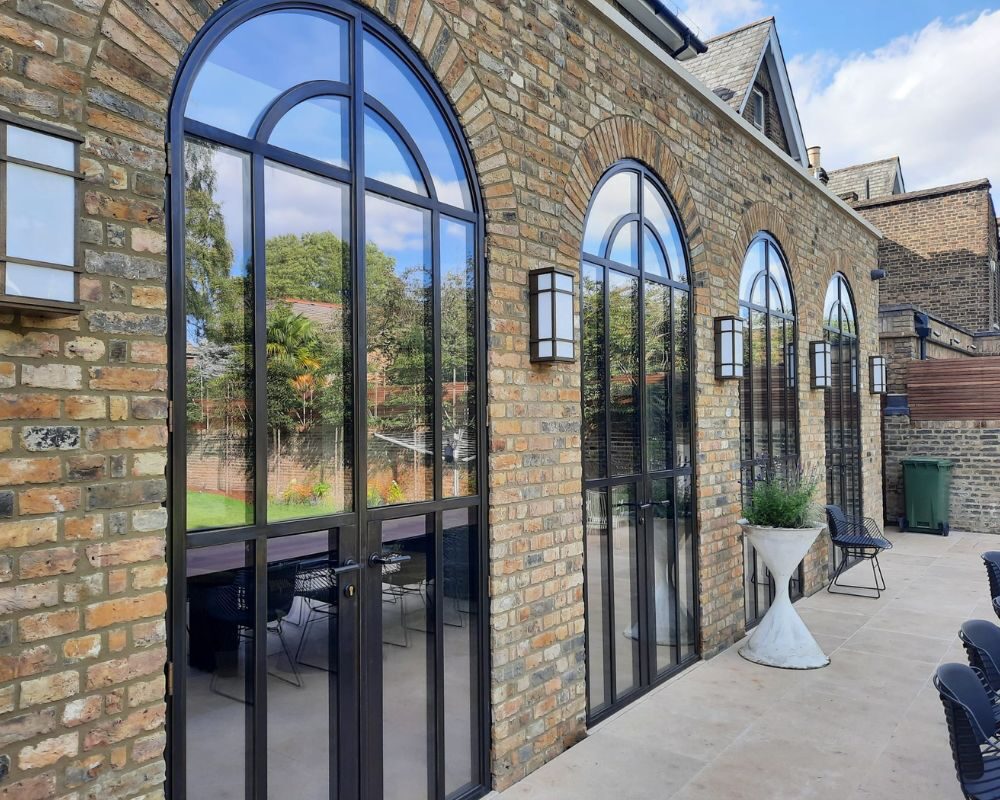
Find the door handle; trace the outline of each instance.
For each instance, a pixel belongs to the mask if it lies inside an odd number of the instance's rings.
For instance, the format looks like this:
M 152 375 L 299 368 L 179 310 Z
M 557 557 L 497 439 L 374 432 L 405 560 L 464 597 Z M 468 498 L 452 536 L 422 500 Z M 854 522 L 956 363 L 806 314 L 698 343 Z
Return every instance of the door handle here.
M 647 510 L 652 507 L 653 503 L 648 502 L 639 505 L 638 510 L 643 511 Z
M 332 573 L 338 576 L 348 572 L 360 570 L 360 565 L 352 559 L 348 559 L 343 564 L 332 569 Z
M 412 557 L 409 555 L 398 553 L 377 553 L 371 555 L 368 560 L 370 566 L 395 564 L 399 564 L 410 561 Z

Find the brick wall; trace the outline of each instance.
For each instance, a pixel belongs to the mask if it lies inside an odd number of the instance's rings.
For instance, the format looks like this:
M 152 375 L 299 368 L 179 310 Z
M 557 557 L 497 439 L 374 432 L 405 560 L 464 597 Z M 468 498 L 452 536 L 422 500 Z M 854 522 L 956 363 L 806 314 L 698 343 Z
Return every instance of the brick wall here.
M 911 193 L 855 204 L 859 212 L 872 221 L 884 234 L 879 251 L 879 266 L 888 271 L 888 277 L 881 282 L 881 302 L 885 304 L 910 304 L 973 332 L 988 330 L 997 322 L 997 276 L 989 264 L 997 258 L 996 221 L 987 180 Z
M 776 96 L 770 72 L 765 65 L 760 70 L 754 84 L 754 88 L 761 92 L 764 98 L 765 118 L 764 134 L 785 152 L 789 152 L 789 147 Z M 753 125 L 753 107 L 751 99 L 744 110 L 743 116 L 749 123 Z
M 1000 420 L 911 421 L 907 416 L 885 418 L 885 468 L 886 516 L 893 521 L 905 514 L 902 460 L 909 457 L 930 457 L 947 458 L 953 462 L 950 512 L 952 529 L 995 533 L 1000 532 L 1000 493 L 996 490 L 1000 482 Z
M 714 381 L 712 318 L 735 313 L 743 252 L 758 229 L 773 232 L 787 255 L 799 305 L 799 375 L 808 375 L 808 342 L 822 337 L 822 304 L 827 283 L 836 269 L 847 274 L 857 298 L 863 359 L 877 350 L 877 288 L 867 276 L 876 263 L 876 239 L 814 184 L 661 62 L 661 50 L 639 47 L 614 23 L 583 2 L 377 0 L 373 5 L 413 43 L 452 100 L 472 148 L 487 207 L 490 442 L 490 517 L 493 767 L 496 786 L 506 787 L 584 735 L 585 701 L 579 363 L 537 368 L 528 359 L 527 271 L 549 263 L 577 270 L 582 219 L 600 173 L 622 157 L 640 158 L 658 173 L 677 202 L 690 245 L 695 308 L 698 529 L 702 650 L 709 656 L 742 635 L 744 619 L 739 511 L 739 409 L 736 383 Z M 37 116 L 83 133 L 86 257 L 82 316 L 47 320 L 7 315 L 0 321 L 0 469 L 3 559 L 0 563 L 0 752 L 10 757 L 12 774 L 0 787 L 0 799 L 161 797 L 164 731 L 165 407 L 164 117 L 176 65 L 212 7 L 202 0 L 84 2 L 80 0 L 15 0 L 0 10 L 0 102 L 16 113 Z M 863 393 L 864 476 L 869 515 L 880 516 L 878 399 Z M 824 397 L 801 387 L 802 462 L 817 473 L 824 464 Z M 821 541 L 808 558 L 809 589 L 819 587 L 828 549 Z

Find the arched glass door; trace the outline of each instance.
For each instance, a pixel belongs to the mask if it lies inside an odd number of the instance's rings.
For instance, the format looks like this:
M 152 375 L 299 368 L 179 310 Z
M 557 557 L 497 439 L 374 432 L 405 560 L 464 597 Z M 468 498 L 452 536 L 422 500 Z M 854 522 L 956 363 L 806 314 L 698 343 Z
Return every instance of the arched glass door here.
M 237 1 L 218 13 L 196 41 L 182 69 L 171 112 L 172 395 L 176 418 L 171 465 L 173 528 L 172 652 L 176 692 L 171 708 L 171 796 L 177 798 L 423 800 L 482 793 L 487 776 L 487 745 L 484 508 L 484 403 L 482 213 L 468 150 L 441 91 L 398 36 L 368 12 L 348 3 L 296 5 Z
M 740 280 L 739 304 L 745 327 L 744 377 L 741 382 L 741 475 L 744 499 L 750 494 L 754 482 L 770 474 L 791 474 L 799 467 L 795 308 L 790 276 L 779 243 L 770 234 L 760 233 L 752 242 L 745 257 Z M 768 609 L 774 597 L 773 578 L 749 543 L 745 541 L 745 606 L 748 625 L 756 623 Z M 792 597 L 801 595 L 801 569 L 791 584 Z
M 832 366 L 832 385 L 825 393 L 827 501 L 839 505 L 849 517 L 862 517 L 861 440 L 859 373 L 859 361 L 860 357 L 855 308 L 848 281 L 840 272 L 832 277 L 827 289 L 824 306 L 824 338 L 831 344 Z M 835 570 L 839 563 L 840 554 L 838 548 L 832 548 L 831 570 Z
M 588 692 L 589 718 L 594 722 L 696 657 L 696 578 L 692 491 L 691 370 L 691 307 L 686 245 L 672 204 L 657 178 L 639 163 L 623 162 L 609 172 L 596 189 L 588 212 L 582 252 L 582 354 Z

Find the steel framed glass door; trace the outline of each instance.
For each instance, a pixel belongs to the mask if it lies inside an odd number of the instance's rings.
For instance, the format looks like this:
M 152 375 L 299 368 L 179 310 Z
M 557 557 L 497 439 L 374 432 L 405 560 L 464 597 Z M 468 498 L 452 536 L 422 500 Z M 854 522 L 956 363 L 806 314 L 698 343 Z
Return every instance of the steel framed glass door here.
M 686 249 L 671 201 L 655 176 L 640 164 L 625 161 L 607 174 L 596 189 L 588 216 L 582 255 L 582 347 L 584 432 L 585 590 L 587 620 L 588 714 L 593 723 L 696 658 L 696 578 L 691 456 L 690 307 Z
M 436 800 L 479 797 L 486 792 L 488 737 L 485 510 L 485 360 L 481 205 L 468 149 L 440 89 L 394 31 L 361 7 L 338 1 L 301 5 L 255 1 L 227 5 L 214 16 L 187 56 L 171 111 L 171 399 L 177 420 L 171 439 L 172 580 L 170 649 L 174 672 L 169 751 L 171 797 L 180 800 L 275 800 Z
M 855 307 L 847 279 L 842 274 L 836 273 L 828 286 L 824 307 L 824 337 L 831 346 L 832 384 L 825 392 L 826 450 L 826 481 L 828 502 L 839 506 L 850 519 L 863 516 L 863 494 L 861 474 L 861 444 L 859 366 L 860 353 L 858 340 Z M 834 575 L 842 557 L 839 549 L 831 546 L 830 575 Z

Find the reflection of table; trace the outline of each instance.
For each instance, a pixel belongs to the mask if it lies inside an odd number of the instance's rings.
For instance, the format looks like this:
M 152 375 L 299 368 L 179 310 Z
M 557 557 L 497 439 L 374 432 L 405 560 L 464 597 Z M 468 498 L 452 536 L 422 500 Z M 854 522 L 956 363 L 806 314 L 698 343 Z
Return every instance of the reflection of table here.
M 823 528 L 801 529 L 783 529 L 746 526 L 745 530 L 752 545 L 774 577 L 775 597 L 769 609 L 739 653 L 748 660 L 768 666 L 796 669 L 809 669 L 827 666 L 831 662 L 821 649 L 792 605 L 789 592 L 790 578 Z

